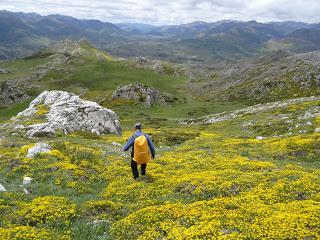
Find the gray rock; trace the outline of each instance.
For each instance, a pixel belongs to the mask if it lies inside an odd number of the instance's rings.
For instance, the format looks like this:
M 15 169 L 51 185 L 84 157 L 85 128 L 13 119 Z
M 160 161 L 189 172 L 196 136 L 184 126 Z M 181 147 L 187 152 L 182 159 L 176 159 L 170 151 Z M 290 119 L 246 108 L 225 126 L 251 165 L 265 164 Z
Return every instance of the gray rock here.
M 274 109 L 287 107 L 293 104 L 297 104 L 310 101 L 320 100 L 320 97 L 316 97 L 312 96 L 313 97 L 298 98 L 284 101 L 272 102 L 264 104 L 259 104 L 251 106 L 246 108 L 233 111 L 229 112 L 224 112 L 215 114 L 197 119 L 189 119 L 181 121 L 181 123 L 186 124 L 207 124 L 220 122 L 230 120 L 241 117 L 247 115 L 260 113 L 269 111 Z M 309 118 L 314 115 L 307 113 L 309 114 L 305 114 L 304 119 L 307 117 Z M 299 127 L 299 125 L 296 126 Z
M 39 76 L 40 75 L 44 75 L 53 70 L 58 70 L 58 67 L 63 66 L 69 59 L 70 58 L 62 54 L 54 54 L 49 57 L 50 61 L 44 64 L 37 66 Z M 65 70 L 61 69 L 60 72 Z
M 26 185 L 32 184 L 31 183 L 33 179 L 30 177 L 24 177 L 23 179 L 23 183 L 21 184 Z
M 6 69 L 2 68 L 0 68 L 0 74 L 6 74 L 10 72 Z
M 109 109 L 102 107 L 94 102 L 82 100 L 77 95 L 62 91 L 45 91 L 31 102 L 28 108 L 18 114 L 14 121 L 17 121 L 30 118 L 36 114 L 39 105 L 45 105 L 48 109 L 48 113 L 45 115 L 47 122 L 38 124 L 34 124 L 27 127 L 27 137 L 54 137 L 57 130 L 61 130 L 65 135 L 77 131 L 85 131 L 92 132 L 96 134 L 114 133 L 120 135 L 121 133 L 120 121 L 116 113 Z
M 31 194 L 31 191 L 25 188 L 23 188 L 23 193 L 27 195 Z
M 51 125 L 47 123 L 42 123 L 44 124 L 34 124 L 27 127 L 27 129 L 30 129 L 27 132 L 27 136 L 32 137 L 30 138 L 48 137 L 54 137 L 55 135 L 55 130 Z
M 143 66 L 147 65 L 149 62 L 149 60 L 143 57 L 136 57 L 135 59 L 135 63 L 140 65 Z
M 6 192 L 7 190 L 0 182 L 0 192 Z
M 320 128 L 315 128 L 314 131 L 314 133 L 320 133 Z
M 81 49 L 80 42 L 76 41 L 68 40 L 70 39 L 66 39 L 64 40 L 58 41 L 58 42 L 50 46 L 42 51 L 43 54 L 62 54 L 67 56 L 71 56 L 80 55 Z
M 8 81 L 6 82 L 0 83 L 0 104 L 4 104 L 5 105 L 13 103 L 18 102 L 25 100 L 30 97 L 26 94 L 26 92 L 25 91 L 18 87 L 13 85 L 13 84 Z
M 110 224 L 110 221 L 108 220 L 102 220 L 104 219 L 101 220 L 97 219 L 91 222 L 86 223 L 89 225 L 95 225 L 106 224 Z
M 20 130 L 25 128 L 24 125 L 20 124 L 16 124 L 18 125 L 14 125 L 13 128 L 15 130 Z
M 142 57 L 136 57 L 131 65 L 135 68 L 140 69 L 150 69 L 159 74 L 164 75 L 171 75 L 180 76 L 185 75 L 186 71 L 181 65 L 174 64 L 170 62 L 168 62 L 157 60 L 152 60 Z
M 121 99 L 131 100 L 144 103 L 145 105 L 149 107 L 155 104 L 162 104 L 166 105 L 173 102 L 177 100 L 177 99 L 167 94 L 162 93 L 158 90 L 154 88 L 147 86 L 144 85 L 140 83 L 135 83 L 137 84 L 130 84 L 119 88 L 114 91 L 112 95 L 112 100 Z
M 123 146 L 121 144 L 116 142 L 112 142 L 113 147 L 114 146 L 121 147 Z
M 45 143 L 40 142 L 38 143 L 34 146 L 29 149 L 28 150 L 27 156 L 25 157 L 29 158 L 33 158 L 36 155 L 40 153 L 44 153 L 48 152 L 52 150 L 51 146 Z

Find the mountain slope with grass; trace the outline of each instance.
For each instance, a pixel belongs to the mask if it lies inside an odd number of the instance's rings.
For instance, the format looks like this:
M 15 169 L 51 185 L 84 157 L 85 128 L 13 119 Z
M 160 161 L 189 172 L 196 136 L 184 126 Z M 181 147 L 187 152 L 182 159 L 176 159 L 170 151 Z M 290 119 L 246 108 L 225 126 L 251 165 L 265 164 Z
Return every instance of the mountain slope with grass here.
M 1 104 L 0 114 L 0 239 L 21 239 L 25 240 L 42 239 L 74 239 L 78 240 L 97 239 L 288 239 L 320 239 L 320 144 L 320 101 L 318 96 L 291 100 L 286 95 L 280 102 L 248 107 L 241 97 L 234 97 L 234 102 L 227 98 L 220 102 L 212 96 L 208 98 L 209 90 L 196 93 L 189 89 L 204 89 L 201 79 L 193 78 L 191 82 L 185 75 L 178 75 L 173 71 L 159 71 L 148 65 L 138 66 L 130 60 L 118 59 L 93 47 L 86 41 L 75 42 L 66 40 L 27 58 L 1 62 L 0 69 L 6 69 L 0 76 L 0 84 L 6 84 L 25 92 L 27 100 L 16 98 Z M 29 138 L 12 117 L 25 109 L 43 90 L 61 90 L 75 93 L 83 99 L 93 101 L 116 112 L 119 117 L 122 129 L 122 136 L 111 134 L 98 135 L 89 131 L 56 132 L 54 137 Z M 156 147 L 156 159 L 148 163 L 146 176 L 136 180 L 132 178 L 129 154 L 123 152 L 122 147 L 132 134 L 132 128 L 135 122 L 141 122 L 145 133 L 150 136 Z M 138 83 L 174 96 L 177 100 L 167 105 L 156 104 L 147 107 L 138 99 L 112 99 L 112 95 L 118 87 Z M 276 60 L 260 59 L 255 67 L 232 76 L 243 76 L 249 72 L 252 76 L 257 66 L 270 66 L 274 62 L 274 68 L 278 69 L 296 62 L 313 59 L 317 55 L 307 57 L 281 56 L 282 65 L 276 67 Z M 25 125 L 47 121 L 48 108 L 42 103 L 32 119 L 26 120 Z M 159 63 L 174 69 L 176 65 L 160 61 Z M 244 76 L 238 87 L 246 82 Z M 249 97 L 251 106 L 256 100 Z
M 155 239 L 163 238 L 176 239 L 214 238 L 221 239 L 254 239 L 319 238 L 320 204 L 318 147 L 319 133 L 313 133 L 315 128 L 319 126 L 319 99 L 278 108 L 259 114 L 252 114 L 210 125 L 182 125 L 173 120 L 149 121 L 141 119 L 145 127 L 144 131 L 150 135 L 157 147 L 157 158 L 147 166 L 147 176 L 139 181 L 133 180 L 131 175 L 128 156 L 122 153 L 120 147 L 131 134 L 130 126 L 136 119 L 129 115 L 122 120 L 126 126 L 122 137 L 110 135 L 97 136 L 82 132 L 32 140 L 2 132 L 1 147 L 1 182 L 8 191 L 0 193 L 1 207 L 0 235 L 3 240 L 20 236 L 24 239 L 42 238 L 53 239 Z M 49 152 L 36 155 L 34 158 L 27 158 L 27 151 L 38 141 L 47 142 L 52 148 Z M 21 186 L 23 177 L 32 177 L 32 183 Z
M 275 53 L 249 60 L 242 60 L 230 62 L 220 62 L 210 65 L 206 68 L 202 65 L 202 76 L 191 80 L 189 87 L 194 94 L 200 95 L 209 99 L 223 99 L 227 101 L 240 101 L 249 104 L 270 102 L 300 97 L 318 95 L 320 91 L 320 71 L 319 67 L 320 59 L 320 55 L 319 51 L 298 54 L 294 54 L 286 51 L 279 51 Z

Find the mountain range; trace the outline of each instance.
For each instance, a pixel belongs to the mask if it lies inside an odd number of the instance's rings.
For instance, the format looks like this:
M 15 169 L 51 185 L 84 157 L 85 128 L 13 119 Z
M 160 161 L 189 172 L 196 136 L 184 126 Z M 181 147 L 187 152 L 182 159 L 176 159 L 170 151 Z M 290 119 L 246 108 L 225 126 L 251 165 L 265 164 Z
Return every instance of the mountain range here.
M 7 59 L 31 55 L 40 49 L 60 40 L 66 39 L 79 40 L 84 38 L 92 42 L 95 46 L 107 51 L 112 55 L 123 57 L 133 57 L 140 56 L 177 62 L 201 62 L 219 58 L 224 59 L 231 59 L 247 57 L 253 57 L 280 50 L 286 50 L 299 53 L 320 50 L 320 24 L 312 24 L 300 22 L 277 22 L 261 23 L 254 21 L 245 22 L 230 20 L 219 21 L 210 23 L 204 22 L 195 22 L 179 25 L 157 26 L 138 23 L 126 23 L 114 24 L 97 20 L 83 20 L 68 16 L 56 15 L 43 16 L 33 13 L 20 13 L 5 11 L 0 11 L 0 59 Z

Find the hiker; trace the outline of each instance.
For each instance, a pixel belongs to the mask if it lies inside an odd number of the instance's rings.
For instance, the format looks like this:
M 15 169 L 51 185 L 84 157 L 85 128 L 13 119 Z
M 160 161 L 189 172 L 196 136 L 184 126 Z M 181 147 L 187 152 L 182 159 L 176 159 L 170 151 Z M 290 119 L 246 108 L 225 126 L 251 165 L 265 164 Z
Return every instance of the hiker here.
M 127 151 L 128 149 L 132 147 L 131 156 L 131 167 L 134 179 L 135 179 L 139 178 L 138 165 L 141 165 L 141 175 L 145 175 L 146 174 L 146 170 L 147 164 L 150 160 L 155 158 L 155 148 L 149 136 L 141 131 L 141 125 L 142 124 L 139 123 L 135 124 L 135 131 L 136 131 L 129 139 L 123 149 L 123 151 Z

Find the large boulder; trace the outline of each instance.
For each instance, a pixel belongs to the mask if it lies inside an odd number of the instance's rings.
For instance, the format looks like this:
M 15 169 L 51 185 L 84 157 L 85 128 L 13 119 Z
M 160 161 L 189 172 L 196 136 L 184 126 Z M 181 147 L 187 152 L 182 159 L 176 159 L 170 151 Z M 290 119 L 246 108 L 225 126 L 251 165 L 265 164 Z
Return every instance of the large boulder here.
M 18 121 L 22 122 L 26 119 L 42 116 L 47 122 L 30 125 L 26 127 L 28 137 L 42 137 L 47 136 L 49 137 L 54 136 L 57 130 L 61 130 L 65 135 L 77 131 L 88 131 L 98 135 L 106 133 L 110 133 L 121 134 L 120 122 L 116 113 L 109 109 L 103 107 L 94 102 L 80 99 L 80 97 L 74 94 L 63 91 L 45 91 L 31 102 L 28 108 L 18 114 L 14 121 Z
M 171 103 L 177 100 L 176 98 L 167 94 L 162 93 L 158 90 L 154 88 L 147 86 L 144 85 L 140 83 L 135 83 L 137 84 L 130 84 L 119 88 L 114 91 L 112 95 L 112 100 L 122 99 L 131 100 L 138 102 L 142 102 L 147 106 L 149 107 L 155 104 L 162 104 L 166 105 Z

